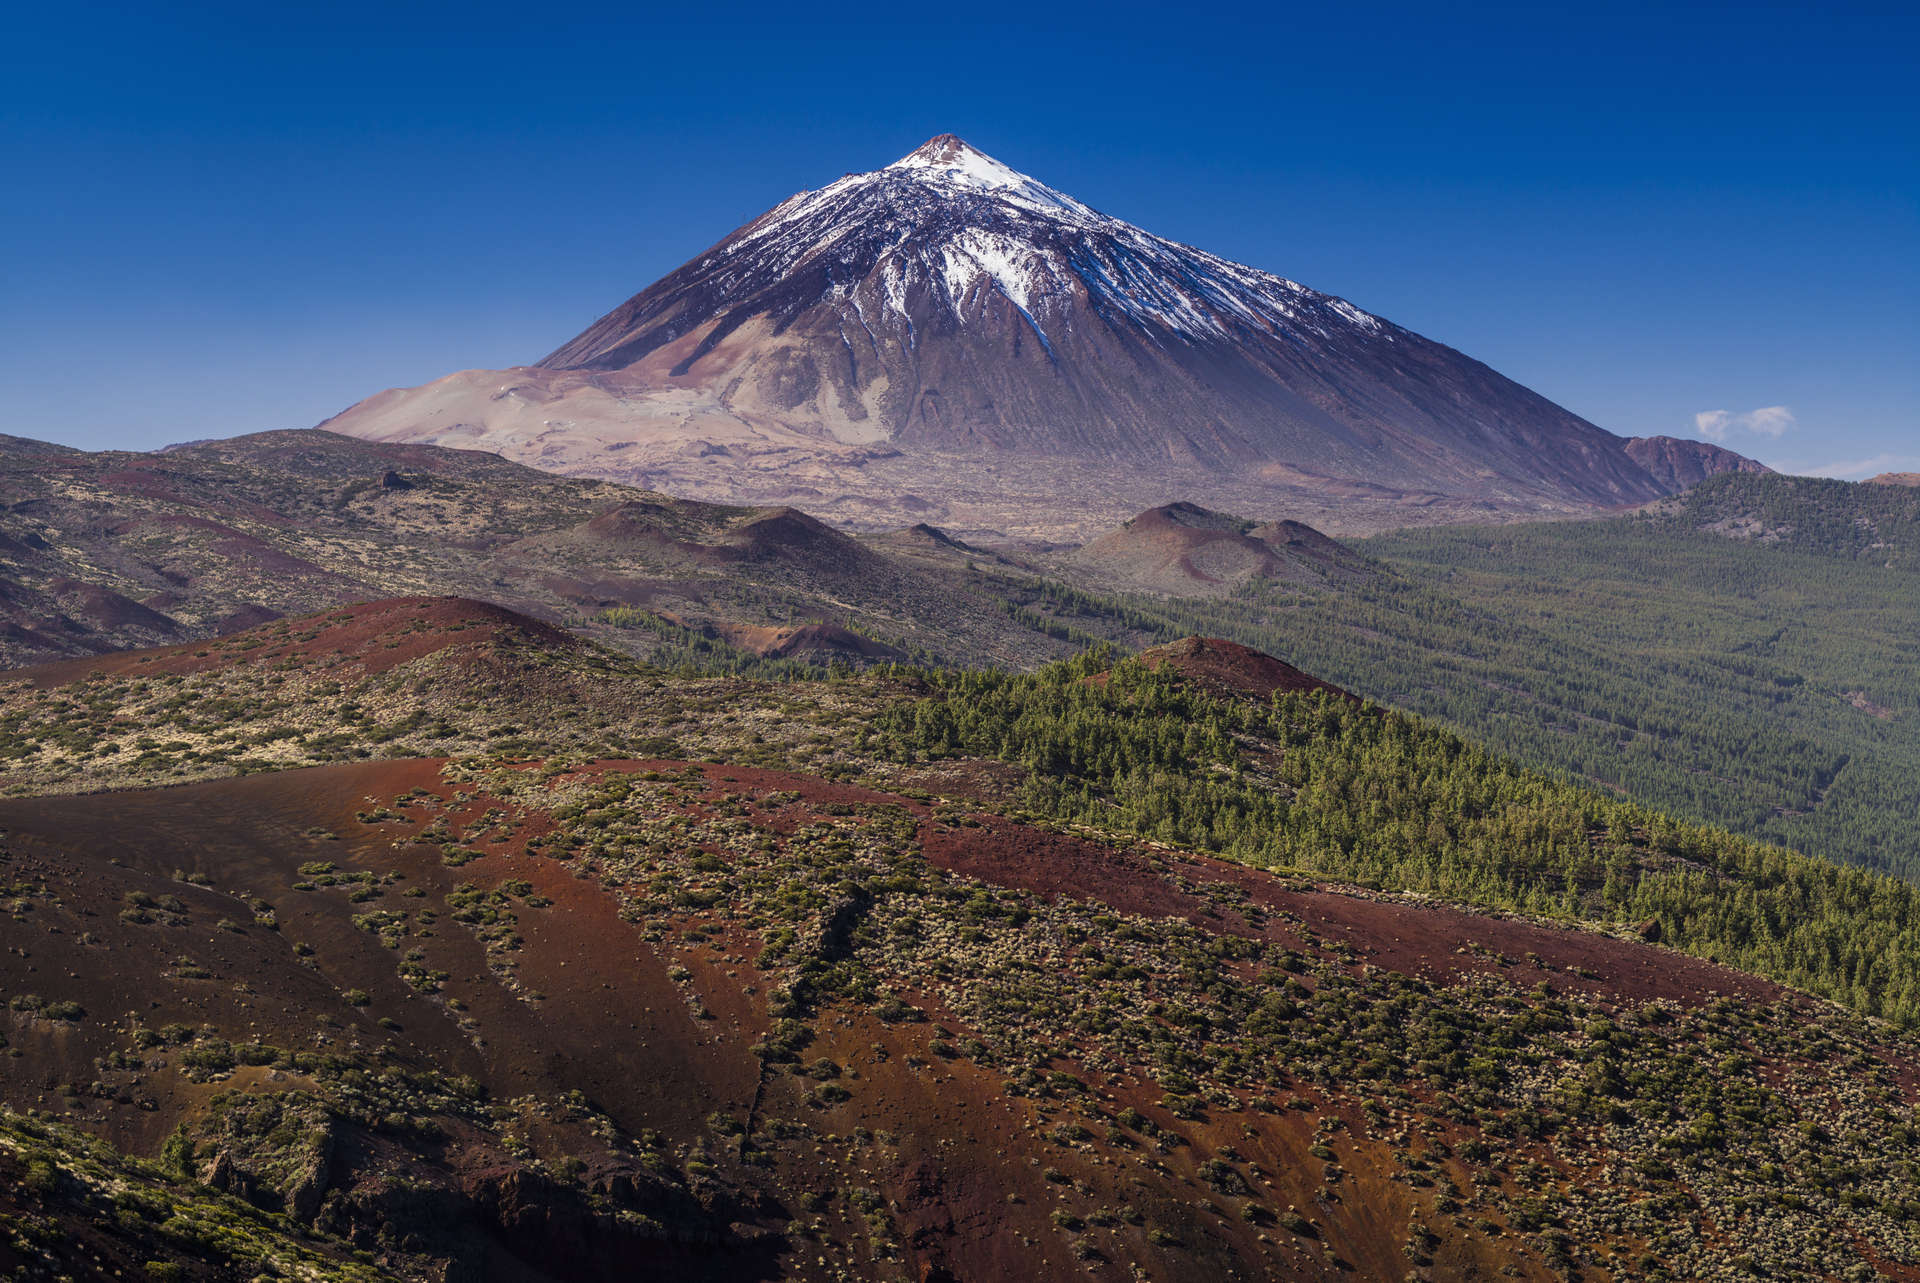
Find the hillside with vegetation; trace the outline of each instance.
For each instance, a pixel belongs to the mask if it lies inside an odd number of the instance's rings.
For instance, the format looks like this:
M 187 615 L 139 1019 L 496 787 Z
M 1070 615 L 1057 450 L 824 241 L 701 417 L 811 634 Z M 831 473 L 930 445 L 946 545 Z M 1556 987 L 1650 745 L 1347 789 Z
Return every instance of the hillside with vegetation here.
M 1123 595 L 1115 600 L 1163 635 L 1205 631 L 1285 656 L 1317 675 L 1385 704 L 1441 720 L 1498 750 L 1614 794 L 1801 851 L 1912 877 L 1920 868 L 1920 600 L 1920 568 L 1901 549 L 1920 548 L 1913 490 L 1746 474 L 1718 477 L 1642 515 L 1597 521 L 1403 532 L 1353 543 L 1381 573 L 1323 586 L 1256 580 L 1218 598 Z M 1099 603 L 1060 595 L 1055 606 L 1069 620 L 1099 613 Z
M 215 646 L 221 636 L 284 615 L 398 595 L 455 592 L 507 606 L 671 670 L 785 678 L 897 662 L 1024 671 L 1107 641 L 1133 649 L 1207 632 L 1272 652 L 1365 697 L 1440 720 L 1520 760 L 1669 811 L 1813 854 L 1911 875 L 1920 862 L 1920 743 L 1915 489 L 1749 474 L 1720 475 L 1637 516 L 1579 523 L 1428 530 L 1342 545 L 1294 522 L 1254 523 L 1182 503 L 1154 510 L 1081 551 L 981 547 L 924 526 L 854 539 L 792 509 L 734 509 L 537 472 L 479 452 L 367 443 L 323 432 L 276 432 L 151 454 L 89 453 L 9 438 L 0 447 L 0 658 L 17 663 L 162 643 Z
M 1192 640 L 1133 657 L 1105 648 L 1027 675 L 898 667 L 765 680 L 670 673 L 488 604 L 411 598 L 280 621 L 224 639 L 19 670 L 0 693 L 13 744 L 0 823 L 10 948 L 0 961 L 8 1020 L 0 1069 L 0 1257 L 17 1276 L 612 1279 L 646 1269 L 688 1279 L 1317 1278 L 1906 1277 L 1920 1266 L 1916 1089 L 1920 1076 L 1920 892 L 1900 881 L 1759 845 L 1548 776 L 1230 643 Z
M 1647 518 L 1667 527 L 1708 532 L 1734 539 L 1776 544 L 1814 555 L 1913 569 L 1920 564 L 1920 488 L 1899 484 L 1854 483 L 1824 478 L 1734 474 L 1718 477 L 1650 506 Z

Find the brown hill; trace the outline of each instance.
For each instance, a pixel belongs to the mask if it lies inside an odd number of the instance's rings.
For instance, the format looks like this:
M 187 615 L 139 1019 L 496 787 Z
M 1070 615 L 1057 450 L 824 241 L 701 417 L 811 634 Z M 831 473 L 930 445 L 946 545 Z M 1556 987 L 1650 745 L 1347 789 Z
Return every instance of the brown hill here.
M 1189 596 L 1223 595 L 1256 578 L 1318 585 L 1353 581 L 1372 573 L 1366 560 L 1309 526 L 1290 520 L 1260 525 L 1182 501 L 1144 512 L 1057 561 L 1076 578 L 1105 587 Z
M 493 605 L 456 598 L 407 598 L 355 604 L 272 622 L 206 641 L 60 661 L 11 671 L 0 682 L 0 789 L 9 794 L 87 792 L 378 757 L 525 752 L 737 754 L 746 739 L 770 755 L 798 751 L 820 731 L 819 720 L 866 716 L 875 694 L 843 682 L 813 690 L 810 717 L 794 716 L 784 685 L 675 678 L 538 620 Z M 688 639 L 767 658 L 853 666 L 904 658 L 899 651 L 851 630 L 820 625 L 715 628 L 681 629 Z
M 1920 487 L 1920 472 L 1890 472 L 1880 474 L 1867 479 L 1867 484 L 1875 484 L 1914 487 Z
M 668 564 L 714 568 L 750 563 L 786 563 L 816 574 L 882 573 L 883 559 L 843 533 L 792 507 L 711 510 L 661 502 L 641 501 L 621 504 L 566 532 L 538 538 L 524 547 L 562 541 L 641 552 Z
M 1757 461 L 1708 442 L 1662 436 L 1628 439 L 1625 447 L 1627 455 L 1642 467 L 1670 492 L 1683 490 L 1712 476 L 1728 472 L 1767 473 L 1772 470 Z
M 322 614 L 262 625 L 213 641 L 120 652 L 15 669 L 5 677 L 47 689 L 95 677 L 184 675 L 241 667 L 297 671 L 348 680 L 379 675 L 432 654 L 463 660 L 513 647 L 553 654 L 586 653 L 592 648 L 575 636 L 546 623 L 488 603 L 450 597 L 420 597 L 351 604 Z
M 1266 701 L 1278 692 L 1319 691 L 1358 702 L 1355 696 L 1260 651 L 1218 638 L 1191 637 L 1143 651 L 1138 659 L 1150 669 L 1174 671 L 1217 694 Z

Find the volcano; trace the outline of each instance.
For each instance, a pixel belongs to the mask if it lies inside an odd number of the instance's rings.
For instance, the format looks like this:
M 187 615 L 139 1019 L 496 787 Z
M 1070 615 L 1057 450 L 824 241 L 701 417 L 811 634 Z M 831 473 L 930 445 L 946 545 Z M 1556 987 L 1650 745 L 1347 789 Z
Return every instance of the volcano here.
M 965 531 L 972 515 L 1022 529 L 1021 507 L 1072 508 L 1052 521 L 1092 530 L 1143 507 L 1131 500 L 1236 499 L 1236 510 L 1383 505 L 1430 513 L 1575 511 L 1647 502 L 1674 487 L 1628 454 L 1628 443 L 1464 355 L 1330 295 L 1139 229 L 942 134 L 891 165 L 793 196 L 639 293 L 532 366 L 471 372 L 369 398 L 321 426 L 366 438 L 477 447 L 552 470 L 605 476 L 708 498 L 788 503 L 867 527 L 932 519 Z

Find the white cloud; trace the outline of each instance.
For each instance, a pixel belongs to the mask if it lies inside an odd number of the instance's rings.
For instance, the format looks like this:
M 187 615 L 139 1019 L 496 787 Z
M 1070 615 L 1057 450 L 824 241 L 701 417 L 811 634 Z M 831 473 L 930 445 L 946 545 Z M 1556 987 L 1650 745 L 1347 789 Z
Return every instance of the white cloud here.
M 1719 410 L 1700 411 L 1694 415 L 1696 431 L 1704 439 L 1723 443 L 1733 431 L 1741 431 L 1757 436 L 1777 440 L 1797 424 L 1793 412 L 1787 406 L 1766 406 L 1742 413 Z

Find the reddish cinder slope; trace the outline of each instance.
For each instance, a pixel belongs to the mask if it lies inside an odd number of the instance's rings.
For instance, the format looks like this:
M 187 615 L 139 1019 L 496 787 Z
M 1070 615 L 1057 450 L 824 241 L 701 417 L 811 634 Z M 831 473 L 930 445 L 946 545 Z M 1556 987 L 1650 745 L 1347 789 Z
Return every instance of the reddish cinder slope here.
M 104 1096 L 63 1100 L 48 1084 L 97 1080 L 130 1025 L 214 1027 L 231 1040 L 334 1048 L 473 1078 L 495 1101 L 580 1096 L 630 1135 L 652 1129 L 715 1169 L 723 1185 L 683 1211 L 735 1227 L 655 1262 L 689 1277 L 834 1277 L 832 1260 L 791 1236 L 804 1222 L 858 1235 L 858 1209 L 804 1213 L 795 1191 L 874 1188 L 899 1232 L 901 1261 L 915 1278 L 1129 1277 L 1120 1249 L 1164 1279 L 1217 1279 L 1236 1269 L 1278 1277 L 1400 1277 L 1403 1227 L 1431 1214 L 1426 1195 L 1397 1181 L 1386 1143 L 1365 1140 L 1351 1101 L 1318 1100 L 1313 1113 L 1215 1110 L 1193 1119 L 1167 1112 L 1160 1084 L 1064 1061 L 1115 1109 L 1134 1108 L 1179 1143 L 1145 1159 L 1100 1139 L 1062 1147 L 1056 1109 L 1040 1096 L 1012 1094 L 992 1064 L 942 1057 L 934 1039 L 967 1034 L 936 992 L 908 993 L 927 1023 L 885 1021 L 857 1007 L 830 1008 L 807 1055 L 839 1064 L 852 1098 L 822 1106 L 805 1077 L 769 1075 L 757 1050 L 776 1030 L 760 934 L 740 924 L 731 901 L 690 900 L 649 927 L 566 836 L 580 790 L 666 778 L 677 783 L 650 806 L 661 820 L 733 817 L 776 841 L 843 828 L 857 838 L 865 814 L 905 816 L 930 867 L 991 887 L 1108 905 L 1116 912 L 1304 950 L 1348 949 L 1355 969 L 1384 968 L 1443 982 L 1499 973 L 1612 1002 L 1702 1003 L 1722 994 L 1771 1001 L 1780 991 L 1753 978 L 1628 940 L 1331 889 L 1148 845 L 1095 842 L 988 815 L 938 817 L 927 804 L 789 772 L 666 762 L 603 762 L 541 777 L 531 765 L 507 774 L 533 786 L 503 794 L 448 778 L 439 759 L 325 767 L 118 795 L 0 802 L 11 876 L 46 890 L 0 963 L 0 989 L 81 1003 L 89 1017 L 68 1026 L 15 1022 L 16 1059 L 0 1059 L 0 1097 L 13 1107 L 52 1108 L 125 1146 L 150 1152 L 178 1122 L 198 1119 L 216 1091 L 294 1088 L 277 1072 L 243 1069 L 223 1084 L 193 1083 L 172 1067 L 106 1076 Z M 561 1231 L 555 1201 L 510 1154 L 471 1138 L 436 1148 L 423 1171 L 477 1201 L 463 1223 L 499 1277 L 605 1276 L 608 1241 L 587 1225 Z M 889 1137 L 883 1149 L 781 1145 L 751 1164 L 711 1145 L 710 1118 L 790 1119 L 833 1137 Z M 1305 1239 L 1217 1213 L 1204 1159 L 1237 1153 L 1267 1206 L 1307 1208 L 1316 1228 Z M 1548 1276 L 1524 1247 L 1462 1226 L 1436 1256 L 1437 1277 Z M 1116 1247 L 1076 1260 L 1055 1213 L 1065 1197 L 1133 1209 L 1177 1248 L 1120 1224 Z M 446 979 L 431 993 L 409 983 L 369 922 L 388 911 L 414 915 L 404 944 Z M 506 895 L 515 947 L 490 946 L 452 911 L 474 889 Z M 1328 1118 L 1346 1119 L 1344 1197 L 1327 1200 L 1312 1155 Z M 388 1160 L 346 1147 L 329 1180 L 352 1198 L 371 1198 Z M 131 922 L 122 910 L 167 896 L 179 905 Z
M 101 797 L 35 799 L 0 804 L 10 874 L 44 888 L 31 928 L 0 962 L 0 989 L 79 1003 L 86 1015 L 68 1024 L 32 1021 L 9 1031 L 22 1057 L 0 1060 L 0 1100 L 17 1109 L 51 1107 L 127 1149 L 152 1154 L 177 1124 L 201 1122 L 219 1092 L 297 1092 L 314 1084 L 299 1074 L 243 1066 L 219 1082 L 197 1082 L 189 1057 L 164 1046 L 88 1099 L 62 1099 L 48 1084 L 100 1082 L 102 1065 L 122 1063 L 131 1029 L 198 1030 L 232 1042 L 348 1056 L 475 1081 L 494 1100 L 562 1101 L 574 1091 L 635 1135 L 651 1127 L 683 1143 L 698 1135 L 708 1113 L 749 1107 L 760 1071 L 740 1021 L 702 1027 L 669 980 L 657 949 L 621 918 L 617 900 L 571 876 L 562 862 L 527 856 L 526 842 L 550 826 L 523 815 L 509 839 L 477 842 L 476 858 L 455 869 L 434 846 L 406 840 L 430 814 L 490 831 L 500 800 L 446 786 L 438 759 L 326 767 Z M 681 1218 L 680 1242 L 630 1241 L 497 1142 L 447 1121 L 445 1140 L 414 1152 L 376 1133 L 338 1129 L 322 1188 L 378 1217 L 395 1171 L 436 1196 L 437 1208 L 400 1222 L 430 1255 L 462 1261 L 467 1277 L 519 1279 L 614 1277 L 613 1263 L 714 1281 L 770 1277 L 774 1247 L 759 1212 L 725 1192 L 641 1208 Z M 591 1124 L 561 1117 L 542 1124 L 543 1145 L 588 1164 L 590 1185 L 631 1204 L 646 1180 Z M 506 955 L 457 921 L 462 888 L 510 886 L 519 946 Z M 428 981 L 414 982 L 370 924 L 395 911 L 445 923 L 407 937 Z
M 94 676 L 132 676 L 184 675 L 243 665 L 291 664 L 307 671 L 374 677 L 425 655 L 451 650 L 476 652 L 502 642 L 521 643 L 547 650 L 576 652 L 588 649 L 587 644 L 559 628 L 496 605 L 455 597 L 406 597 L 349 605 L 301 618 L 279 621 L 213 640 L 60 661 L 13 670 L 5 676 L 43 688 L 63 686 Z
M 1140 662 L 1152 670 L 1171 670 L 1216 695 L 1267 700 L 1277 693 L 1323 691 L 1335 696 L 1358 701 L 1352 694 L 1310 675 L 1270 655 L 1230 641 L 1195 636 L 1149 649 L 1139 655 Z
M 1370 965 L 1439 981 L 1505 972 L 1498 959 L 1527 958 L 1527 969 L 1569 991 L 1637 1002 L 1659 1000 L 1691 1005 L 1730 995 L 1767 1002 L 1782 997 L 1781 987 L 1756 977 L 1629 939 L 1348 888 L 1305 884 L 1232 863 L 1144 844 L 1121 845 L 1043 831 L 983 813 L 972 817 L 976 828 L 928 831 L 926 850 L 931 864 L 996 885 L 1024 888 L 1045 896 L 1096 900 L 1126 914 L 1181 918 L 1206 931 L 1299 944 L 1297 933 L 1268 921 L 1255 925 L 1246 914 L 1224 912 L 1194 888 L 1231 887 L 1275 919 L 1299 923 L 1321 937 L 1345 944 Z

